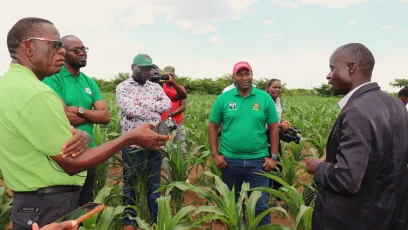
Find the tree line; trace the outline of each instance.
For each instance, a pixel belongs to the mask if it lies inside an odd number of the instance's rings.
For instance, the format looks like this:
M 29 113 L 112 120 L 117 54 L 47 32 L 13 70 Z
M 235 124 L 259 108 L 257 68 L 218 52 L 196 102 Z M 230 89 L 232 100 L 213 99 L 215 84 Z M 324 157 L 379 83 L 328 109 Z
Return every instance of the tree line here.
M 194 94 L 206 94 L 219 95 L 224 88 L 232 84 L 232 74 L 227 74 L 222 76 L 221 76 L 214 79 L 208 78 L 193 79 L 189 77 L 181 76 L 177 77 L 176 80 L 179 84 L 183 85 L 189 93 Z M 302 95 L 303 96 L 315 96 L 332 97 L 333 95 L 331 91 L 331 85 L 326 84 L 322 84 L 321 86 L 310 89 L 304 89 L 300 88 L 296 89 L 287 89 L 286 84 L 282 81 L 282 89 L 284 94 L 290 96 Z M 130 77 L 130 73 L 122 73 L 122 72 L 110 80 L 106 80 L 97 78 L 93 78 L 104 93 L 108 92 L 115 93 L 116 86 L 123 81 Z M 270 79 L 262 78 L 260 79 L 254 79 L 252 84 L 255 84 L 257 88 L 265 90 Z M 396 79 L 389 84 L 395 88 L 401 88 L 408 85 L 408 79 Z

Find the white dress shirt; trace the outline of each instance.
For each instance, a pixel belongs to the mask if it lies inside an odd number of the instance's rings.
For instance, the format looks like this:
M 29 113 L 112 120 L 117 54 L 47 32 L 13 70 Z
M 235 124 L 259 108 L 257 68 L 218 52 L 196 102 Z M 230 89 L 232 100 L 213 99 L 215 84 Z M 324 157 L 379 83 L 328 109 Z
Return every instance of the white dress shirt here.
M 347 103 L 350 98 L 357 90 L 363 86 L 369 84 L 374 83 L 376 82 L 368 82 L 363 84 L 362 84 L 357 87 L 351 91 L 338 102 L 338 106 L 339 105 L 342 110 Z

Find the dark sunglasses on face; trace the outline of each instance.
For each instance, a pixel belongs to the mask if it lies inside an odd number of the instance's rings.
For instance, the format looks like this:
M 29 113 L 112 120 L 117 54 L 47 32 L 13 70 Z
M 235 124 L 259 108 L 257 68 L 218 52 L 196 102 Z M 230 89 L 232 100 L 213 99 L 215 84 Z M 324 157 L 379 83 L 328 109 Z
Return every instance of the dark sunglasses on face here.
M 152 68 L 152 66 L 139 66 L 139 69 L 144 72 L 150 72 Z
M 72 51 L 76 54 L 79 54 L 80 52 L 81 51 L 85 53 L 88 53 L 89 48 L 87 47 L 75 47 L 71 49 L 67 49 L 66 51 Z
M 25 40 L 26 41 L 34 40 L 45 41 L 52 45 L 52 47 L 58 49 L 65 48 L 65 44 L 62 41 L 58 40 L 54 40 L 45 38 L 35 37 L 31 37 Z

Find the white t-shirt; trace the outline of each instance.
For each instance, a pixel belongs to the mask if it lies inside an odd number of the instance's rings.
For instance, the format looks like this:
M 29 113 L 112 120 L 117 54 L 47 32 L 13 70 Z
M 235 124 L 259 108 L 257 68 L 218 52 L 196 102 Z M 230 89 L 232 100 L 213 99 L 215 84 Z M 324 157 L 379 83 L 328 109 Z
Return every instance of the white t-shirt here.
M 281 122 L 282 116 L 282 110 L 283 112 L 281 104 L 280 97 L 277 98 L 275 103 L 278 114 L 279 122 Z

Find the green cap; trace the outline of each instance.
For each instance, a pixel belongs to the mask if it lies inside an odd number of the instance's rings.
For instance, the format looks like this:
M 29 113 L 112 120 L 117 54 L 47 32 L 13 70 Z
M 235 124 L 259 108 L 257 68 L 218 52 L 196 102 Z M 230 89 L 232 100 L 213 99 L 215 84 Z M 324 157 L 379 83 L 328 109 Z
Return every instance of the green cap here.
M 163 71 L 167 73 L 169 73 L 173 75 L 174 77 L 175 73 L 175 68 L 171 66 L 166 66 Z
M 152 60 L 150 56 L 146 54 L 137 54 L 139 55 L 135 56 L 133 60 L 133 64 L 135 64 L 141 66 L 152 66 Z

